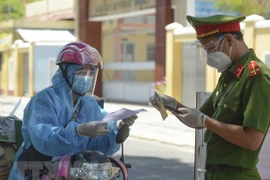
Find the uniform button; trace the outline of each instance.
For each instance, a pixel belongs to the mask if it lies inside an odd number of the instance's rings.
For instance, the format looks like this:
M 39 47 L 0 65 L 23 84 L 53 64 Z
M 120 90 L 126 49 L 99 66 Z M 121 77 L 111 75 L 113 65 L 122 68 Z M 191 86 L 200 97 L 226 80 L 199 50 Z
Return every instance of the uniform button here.
M 227 84 L 225 82 L 223 86 L 226 87 L 227 87 Z
M 227 108 L 227 104 L 224 104 L 224 108 Z

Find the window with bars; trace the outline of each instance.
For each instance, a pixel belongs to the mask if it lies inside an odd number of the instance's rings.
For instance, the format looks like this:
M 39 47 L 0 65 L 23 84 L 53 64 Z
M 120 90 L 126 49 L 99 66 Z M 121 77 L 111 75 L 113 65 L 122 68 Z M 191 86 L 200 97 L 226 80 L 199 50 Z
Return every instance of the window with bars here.
M 122 62 L 134 62 L 135 60 L 134 55 L 135 57 L 135 52 L 134 52 L 135 50 L 134 43 L 126 42 L 127 41 L 122 41 Z
M 147 44 L 147 61 L 155 61 L 155 44 Z

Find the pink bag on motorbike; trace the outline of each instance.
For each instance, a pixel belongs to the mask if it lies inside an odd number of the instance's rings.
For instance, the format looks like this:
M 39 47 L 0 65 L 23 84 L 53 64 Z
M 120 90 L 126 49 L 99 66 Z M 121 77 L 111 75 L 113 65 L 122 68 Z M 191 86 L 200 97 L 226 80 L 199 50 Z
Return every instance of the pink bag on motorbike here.
M 70 163 L 71 155 L 65 155 L 67 156 L 62 156 L 59 161 L 58 168 L 56 174 L 57 175 L 53 174 L 46 174 L 41 177 L 41 180 L 49 180 L 54 179 L 55 176 L 56 178 L 57 179 L 67 180 L 68 178 L 69 169 Z
M 68 178 L 69 168 L 71 155 L 67 155 L 62 157 L 61 158 L 58 166 L 58 170 L 56 175 L 56 179 L 60 179 L 58 178 L 61 177 L 61 179 L 65 179 L 67 180 Z

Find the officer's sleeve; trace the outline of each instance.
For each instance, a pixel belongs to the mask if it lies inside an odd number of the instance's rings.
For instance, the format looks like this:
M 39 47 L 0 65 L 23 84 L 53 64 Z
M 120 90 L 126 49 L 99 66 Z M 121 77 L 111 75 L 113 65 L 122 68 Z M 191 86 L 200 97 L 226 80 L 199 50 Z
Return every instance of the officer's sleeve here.
M 265 75 L 257 75 L 249 78 L 244 94 L 243 101 L 244 117 L 243 126 L 245 127 L 254 128 L 262 132 L 262 133 L 266 133 L 268 131 L 270 119 L 270 80 L 269 76 Z

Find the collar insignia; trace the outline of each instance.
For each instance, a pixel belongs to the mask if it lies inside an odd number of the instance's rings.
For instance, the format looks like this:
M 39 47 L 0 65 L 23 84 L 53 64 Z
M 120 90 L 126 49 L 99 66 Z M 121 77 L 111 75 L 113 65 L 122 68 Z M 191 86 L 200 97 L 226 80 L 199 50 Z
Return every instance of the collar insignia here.
M 244 66 L 242 64 L 238 64 L 238 65 L 235 70 L 234 73 L 235 76 L 239 78 L 241 75 L 244 69 Z
M 248 65 L 249 71 L 250 76 L 254 76 L 261 73 L 261 71 L 256 61 L 255 60 L 251 60 L 253 61 L 250 61 Z

